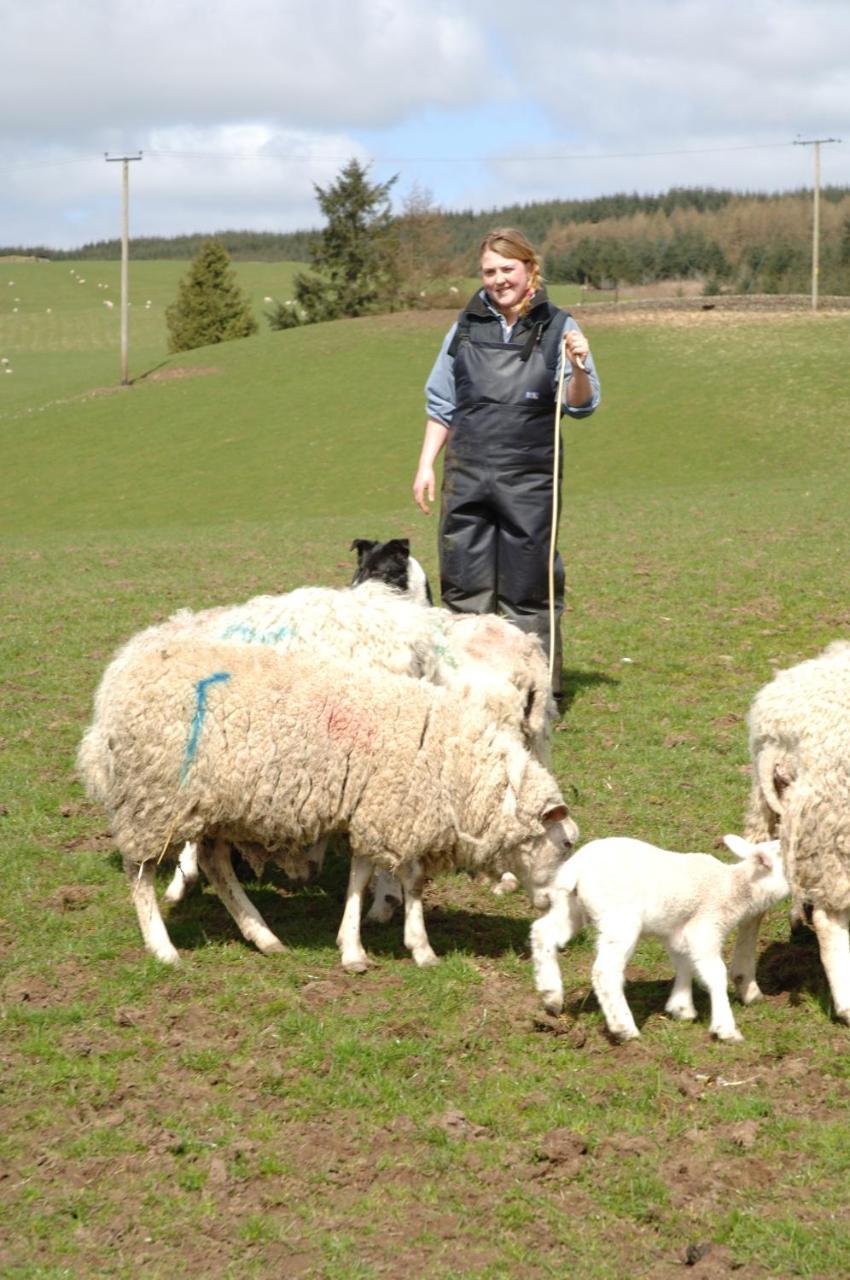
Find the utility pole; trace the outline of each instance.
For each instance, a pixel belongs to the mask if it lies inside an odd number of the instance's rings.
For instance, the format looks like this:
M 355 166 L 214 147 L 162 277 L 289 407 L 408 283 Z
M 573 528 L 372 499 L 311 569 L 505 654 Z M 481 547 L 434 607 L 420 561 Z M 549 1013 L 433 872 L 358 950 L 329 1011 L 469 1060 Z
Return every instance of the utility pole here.
M 122 162 L 122 242 L 121 275 L 121 385 L 129 385 L 128 368 L 128 246 L 129 162 L 142 160 L 141 150 L 137 155 L 112 157 L 105 153 L 105 161 L 110 162 Z
M 826 138 L 805 140 L 801 139 L 796 139 L 793 145 L 814 146 L 814 191 L 813 216 L 812 271 L 812 283 L 811 287 L 812 301 L 812 310 L 816 312 L 818 304 L 819 266 L 820 212 L 820 148 L 822 144 L 838 143 L 842 139 Z

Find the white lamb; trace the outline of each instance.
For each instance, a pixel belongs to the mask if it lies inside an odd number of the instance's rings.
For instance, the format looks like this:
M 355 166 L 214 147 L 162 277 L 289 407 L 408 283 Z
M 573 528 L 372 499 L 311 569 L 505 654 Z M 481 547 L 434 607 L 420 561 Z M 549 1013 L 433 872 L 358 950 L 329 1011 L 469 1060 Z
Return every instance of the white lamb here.
M 622 1041 L 640 1036 L 624 994 L 624 971 L 641 935 L 653 935 L 663 941 L 675 969 L 675 980 L 665 1010 L 678 1020 L 695 1019 L 691 980 L 696 976 L 709 992 L 711 1003 L 711 1033 L 721 1040 L 740 1041 L 727 992 L 727 975 L 722 956 L 723 939 L 738 923 L 778 902 L 788 891 L 776 841 L 754 844 L 727 834 L 725 844 L 742 861 L 728 866 L 710 855 L 673 853 L 632 838 L 618 837 L 590 841 L 558 870 L 553 884 L 551 910 L 532 925 L 531 938 L 535 983 L 550 1014 L 563 1009 L 563 987 L 557 953 L 587 924 L 592 924 L 598 933 L 591 983 L 611 1034 Z
M 244 935 L 266 953 L 282 948 L 234 877 L 230 844 L 291 857 L 329 833 L 346 832 L 353 858 L 348 897 L 338 939 L 345 968 L 360 972 L 368 962 L 360 940 L 360 899 L 375 865 L 399 875 L 405 893 L 405 941 L 418 964 L 435 963 L 424 925 L 421 894 L 425 876 L 452 867 L 517 875 L 537 907 L 548 906 L 547 886 L 578 834 L 551 774 L 522 746 L 516 734 L 498 727 L 482 700 L 411 679 L 363 669 L 354 682 L 347 666 L 308 654 L 177 637 L 161 644 L 126 646 L 107 669 L 96 694 L 94 719 L 81 744 L 77 765 L 89 795 L 104 805 L 133 888 L 134 901 L 146 947 L 165 963 L 177 960 L 154 894 L 154 866 L 190 841 L 198 846 L 201 866 Z
M 810 904 L 821 957 L 830 986 L 836 1017 L 850 1024 L 850 780 L 850 641 L 836 641 L 815 657 L 778 673 L 754 698 L 748 717 L 753 780 L 745 827 L 748 838 L 760 840 L 778 833 L 795 912 L 800 915 L 804 904 Z M 755 948 L 760 921 L 756 918 L 739 935 L 732 970 L 739 987 L 756 999 L 759 994 L 755 979 Z

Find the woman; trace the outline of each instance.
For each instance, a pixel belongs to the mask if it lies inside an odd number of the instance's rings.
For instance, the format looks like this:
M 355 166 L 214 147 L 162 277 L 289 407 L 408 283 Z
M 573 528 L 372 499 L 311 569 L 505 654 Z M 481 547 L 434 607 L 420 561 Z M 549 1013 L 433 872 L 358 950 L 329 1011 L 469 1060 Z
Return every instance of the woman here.
M 480 247 L 482 289 L 474 295 L 446 337 L 426 386 L 428 421 L 413 490 L 416 503 L 428 515 L 435 491 L 434 463 L 445 445 L 439 543 L 442 604 L 453 611 L 502 613 L 524 630 L 538 635 L 549 652 L 549 560 L 554 489 L 554 415 L 561 357 L 565 362 L 563 411 L 575 418 L 590 415 L 599 403 L 599 385 L 585 337 L 572 317 L 549 302 L 543 288 L 539 258 L 523 233 L 509 227 L 488 232 Z M 561 693 L 560 617 L 563 605 L 563 565 L 555 554 L 556 634 L 553 693 Z

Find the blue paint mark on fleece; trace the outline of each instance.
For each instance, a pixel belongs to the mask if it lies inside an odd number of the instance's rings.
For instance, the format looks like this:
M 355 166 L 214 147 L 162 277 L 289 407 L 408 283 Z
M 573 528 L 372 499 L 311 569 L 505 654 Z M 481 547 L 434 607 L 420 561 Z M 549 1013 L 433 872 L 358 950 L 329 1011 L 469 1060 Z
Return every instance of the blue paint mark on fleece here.
M 221 636 L 221 640 L 228 640 L 237 639 L 249 644 L 263 644 L 277 646 L 287 637 L 295 637 L 297 633 L 296 629 L 283 624 L 278 629 L 262 631 L 249 624 L 232 623 L 224 630 Z
M 196 755 L 200 735 L 207 709 L 207 688 L 214 684 L 230 680 L 230 673 L 224 672 L 218 672 L 197 682 L 196 689 L 196 707 L 191 726 L 180 776 L 181 783 L 184 781 Z

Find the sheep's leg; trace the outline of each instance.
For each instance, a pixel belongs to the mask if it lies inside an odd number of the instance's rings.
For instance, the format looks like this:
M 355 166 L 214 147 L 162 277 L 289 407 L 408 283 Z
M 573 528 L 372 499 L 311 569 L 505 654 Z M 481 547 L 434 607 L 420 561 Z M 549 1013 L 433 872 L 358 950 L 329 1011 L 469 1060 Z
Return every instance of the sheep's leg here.
M 750 1005 L 763 996 L 756 980 L 756 951 L 759 932 L 764 915 L 763 913 L 742 921 L 738 928 L 731 964 L 732 978 L 739 998 L 744 1005 Z
M 693 969 L 689 958 L 685 954 L 668 947 L 668 953 L 674 968 L 675 976 L 670 995 L 665 1006 L 665 1011 L 676 1020 L 691 1021 L 698 1016 L 694 1005 L 692 989 Z
M 847 931 L 850 918 L 850 910 L 835 911 L 822 908 L 813 908 L 812 923 L 818 939 L 821 960 L 828 979 L 836 1018 L 850 1024 L 850 936 Z
M 189 842 L 184 845 L 178 858 L 177 866 L 172 879 L 164 895 L 164 901 L 169 904 L 174 904 L 181 901 L 198 880 L 199 873 L 198 864 L 198 853 L 196 843 Z
M 341 952 L 341 965 L 347 972 L 358 973 L 364 972 L 369 967 L 369 960 L 361 942 L 360 927 L 363 895 L 369 882 L 373 869 L 373 863 L 363 856 L 352 856 L 350 873 L 344 911 L 337 938 L 337 944 Z
M 268 927 L 257 909 L 248 898 L 234 873 L 229 842 L 222 839 L 217 839 L 211 842 L 203 842 L 199 850 L 199 864 L 220 899 L 245 939 L 255 945 L 260 952 L 266 955 L 284 951 L 284 945 Z
M 176 965 L 179 961 L 179 954 L 172 944 L 158 906 L 154 884 L 155 864 L 152 859 L 139 863 L 124 858 L 124 867 L 130 883 L 132 898 L 146 949 L 163 963 Z
M 405 919 L 404 924 L 404 944 L 411 952 L 416 964 L 421 967 L 431 966 L 440 962 L 432 949 L 425 928 L 422 895 L 424 877 L 420 865 L 416 862 L 409 864 L 403 864 L 399 872 L 404 894 Z
M 637 942 L 639 935 L 627 934 L 618 929 L 611 937 L 600 934 L 592 974 L 593 989 L 605 1017 L 609 1032 L 619 1040 L 639 1039 L 640 1034 L 624 994 L 624 982 L 625 968 Z
M 549 1014 L 558 1014 L 563 1010 L 564 994 L 558 954 L 581 929 L 584 924 L 583 914 L 574 895 L 566 895 L 562 892 L 555 895 L 549 911 L 532 924 L 531 935 L 532 959 L 535 989 L 542 994 L 544 1007 Z
M 694 970 L 699 980 L 706 988 L 710 996 L 711 1008 L 710 1032 L 720 1040 L 728 1042 L 742 1042 L 743 1037 L 736 1027 L 727 989 L 727 970 L 720 953 L 713 953 L 691 956 Z
M 316 879 L 319 875 L 323 867 L 325 858 L 328 841 L 327 835 L 321 837 L 311 845 L 306 854 L 308 872 L 305 878 L 308 880 Z
M 371 922 L 384 923 L 390 921 L 396 909 L 403 901 L 403 891 L 397 878 L 386 870 L 382 869 L 375 872 L 372 882 L 373 901 L 365 919 Z

